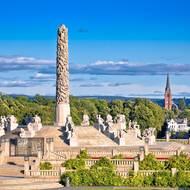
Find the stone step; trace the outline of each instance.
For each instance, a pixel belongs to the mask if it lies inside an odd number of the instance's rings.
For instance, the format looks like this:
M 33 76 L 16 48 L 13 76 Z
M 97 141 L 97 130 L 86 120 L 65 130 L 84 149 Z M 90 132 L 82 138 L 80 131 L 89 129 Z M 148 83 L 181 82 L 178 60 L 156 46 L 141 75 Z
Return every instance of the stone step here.
M 20 177 L 24 177 L 24 168 L 23 166 L 13 165 L 7 164 L 3 164 L 5 165 L 0 165 L 0 176 L 11 176 L 9 177 L 13 176 Z

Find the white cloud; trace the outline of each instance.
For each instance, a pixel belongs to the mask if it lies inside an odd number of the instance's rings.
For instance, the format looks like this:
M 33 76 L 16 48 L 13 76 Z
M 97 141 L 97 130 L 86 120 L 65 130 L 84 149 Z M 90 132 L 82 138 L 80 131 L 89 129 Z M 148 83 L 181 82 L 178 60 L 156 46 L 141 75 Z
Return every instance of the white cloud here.
M 45 59 L 39 59 L 32 57 L 16 56 L 0 56 L 0 64 L 18 64 L 22 65 L 26 64 L 35 65 L 41 65 L 54 64 L 55 62 L 56 61 Z

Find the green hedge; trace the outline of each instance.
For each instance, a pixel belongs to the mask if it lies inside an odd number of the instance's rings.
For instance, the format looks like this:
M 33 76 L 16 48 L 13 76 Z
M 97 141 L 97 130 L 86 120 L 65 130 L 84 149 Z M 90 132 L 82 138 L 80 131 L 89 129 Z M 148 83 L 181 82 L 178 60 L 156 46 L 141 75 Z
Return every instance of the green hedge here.
M 53 168 L 51 163 L 49 162 L 42 162 L 44 163 L 40 163 L 40 170 L 51 170 Z

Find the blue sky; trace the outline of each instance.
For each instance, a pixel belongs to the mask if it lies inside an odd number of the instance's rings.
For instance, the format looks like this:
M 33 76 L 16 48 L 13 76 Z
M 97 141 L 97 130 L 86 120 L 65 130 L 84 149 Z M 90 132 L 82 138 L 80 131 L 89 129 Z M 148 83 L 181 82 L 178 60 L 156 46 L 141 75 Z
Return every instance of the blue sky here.
M 51 95 L 55 95 L 55 67 L 56 45 L 56 35 L 57 27 L 63 23 L 69 28 L 69 50 L 70 80 L 71 94 L 76 95 L 113 95 L 130 96 L 153 97 L 162 97 L 165 87 L 166 73 L 170 72 L 173 95 L 177 97 L 190 97 L 190 66 L 189 62 L 190 58 L 190 0 L 116 0 L 72 0 L 68 1 L 62 0 L 20 0 L 14 1 L 6 0 L 2 0 L 0 4 L 0 91 L 7 93 L 25 94 L 32 95 L 38 94 Z

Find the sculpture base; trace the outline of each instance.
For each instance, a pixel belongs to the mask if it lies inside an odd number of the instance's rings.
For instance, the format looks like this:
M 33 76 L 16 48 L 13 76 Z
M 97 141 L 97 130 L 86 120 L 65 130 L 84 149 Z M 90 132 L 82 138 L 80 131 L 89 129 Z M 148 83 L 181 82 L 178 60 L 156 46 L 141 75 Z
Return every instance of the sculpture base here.
M 70 115 L 70 105 L 67 103 L 59 103 L 61 104 L 57 104 L 56 109 L 56 125 L 60 127 L 64 127 L 66 122 L 67 117 Z

